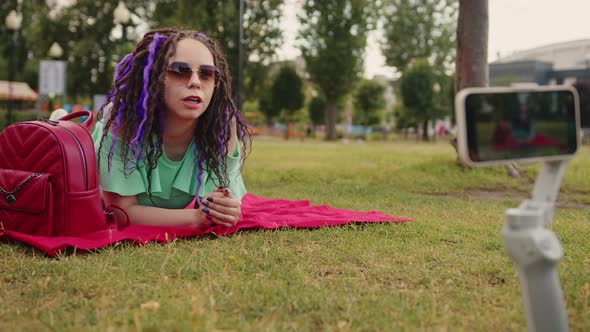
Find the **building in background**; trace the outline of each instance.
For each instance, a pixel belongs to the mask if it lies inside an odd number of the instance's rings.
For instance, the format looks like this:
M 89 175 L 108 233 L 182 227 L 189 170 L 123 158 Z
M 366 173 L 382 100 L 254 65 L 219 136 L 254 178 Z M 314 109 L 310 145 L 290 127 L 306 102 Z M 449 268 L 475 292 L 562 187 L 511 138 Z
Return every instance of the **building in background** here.
M 590 39 L 584 39 L 552 44 L 527 50 L 516 52 L 511 55 L 502 58 L 489 64 L 490 86 L 502 86 L 526 83 L 535 83 L 540 85 L 573 83 L 578 80 L 590 80 Z

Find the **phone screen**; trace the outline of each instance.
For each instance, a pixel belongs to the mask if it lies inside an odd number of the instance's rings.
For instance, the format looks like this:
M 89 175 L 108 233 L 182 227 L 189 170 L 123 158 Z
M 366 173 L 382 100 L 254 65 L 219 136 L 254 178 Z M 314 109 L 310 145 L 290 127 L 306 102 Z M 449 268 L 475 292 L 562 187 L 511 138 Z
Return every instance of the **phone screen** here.
M 470 160 L 475 163 L 503 160 L 508 160 L 571 155 L 576 152 L 578 143 L 577 134 L 576 110 L 577 104 L 575 94 L 569 90 L 560 91 L 528 91 L 478 92 L 467 94 L 464 101 L 467 148 Z

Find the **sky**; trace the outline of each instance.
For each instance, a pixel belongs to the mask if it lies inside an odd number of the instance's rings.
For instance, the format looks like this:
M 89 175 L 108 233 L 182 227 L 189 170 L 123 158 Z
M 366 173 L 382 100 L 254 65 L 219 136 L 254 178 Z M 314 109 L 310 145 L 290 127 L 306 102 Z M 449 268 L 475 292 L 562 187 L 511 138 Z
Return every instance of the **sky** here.
M 518 51 L 560 42 L 582 39 L 590 39 L 590 0 L 488 0 L 489 14 L 488 62 L 492 62 L 500 56 L 506 56 Z M 302 0 L 286 0 L 284 24 L 285 42 L 284 46 L 279 52 L 279 59 L 291 59 L 300 54 L 295 44 L 295 40 L 298 27 L 296 13 Z M 365 61 L 365 77 L 370 78 L 377 74 L 391 77 L 395 74 L 392 68 L 385 67 L 383 57 L 379 49 L 378 40 L 380 33 L 376 32 L 369 35 L 367 57 Z

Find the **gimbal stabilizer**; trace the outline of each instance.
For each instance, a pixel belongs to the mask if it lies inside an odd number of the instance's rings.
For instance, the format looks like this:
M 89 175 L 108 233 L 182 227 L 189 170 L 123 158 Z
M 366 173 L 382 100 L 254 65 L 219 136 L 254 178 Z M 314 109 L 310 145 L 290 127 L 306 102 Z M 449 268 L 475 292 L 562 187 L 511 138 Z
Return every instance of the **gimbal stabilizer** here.
M 518 268 L 521 291 L 529 331 L 545 331 L 550 332 L 567 331 L 568 327 L 566 309 L 557 271 L 557 264 L 563 255 L 563 250 L 557 236 L 545 227 L 553 218 L 556 199 L 564 173 L 567 161 L 551 161 L 545 162 L 536 180 L 531 199 L 523 201 L 518 208 L 512 208 L 505 211 L 505 222 L 502 232 L 506 251 Z

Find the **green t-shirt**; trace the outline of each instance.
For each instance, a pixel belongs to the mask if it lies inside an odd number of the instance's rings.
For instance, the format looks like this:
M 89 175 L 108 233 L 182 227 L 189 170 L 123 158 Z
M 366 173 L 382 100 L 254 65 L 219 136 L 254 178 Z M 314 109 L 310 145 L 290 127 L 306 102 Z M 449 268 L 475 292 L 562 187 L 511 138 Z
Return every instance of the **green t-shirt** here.
M 165 153 L 159 158 L 156 167 L 152 172 L 150 181 L 152 198 L 156 206 L 166 208 L 184 208 L 193 200 L 198 184 L 198 170 L 194 156 L 194 143 L 191 144 L 181 161 L 172 161 L 166 157 Z M 116 193 L 122 196 L 137 196 L 139 204 L 143 205 L 152 206 L 148 193 L 147 164 L 125 175 L 124 166 L 120 154 L 120 141 L 116 142 L 110 172 L 108 170 L 108 156 L 112 139 L 109 133 L 104 141 L 102 149 L 99 153 L 100 140 L 103 129 L 103 122 L 98 122 L 92 136 L 95 143 L 97 161 L 100 152 L 99 181 L 102 190 Z M 226 157 L 228 177 L 230 184 L 229 188 L 233 196 L 240 199 L 247 193 L 240 172 L 240 151 L 237 143 L 236 148 L 233 155 Z M 200 198 L 214 190 L 219 183 L 214 173 L 205 168 L 202 173 L 199 194 Z

